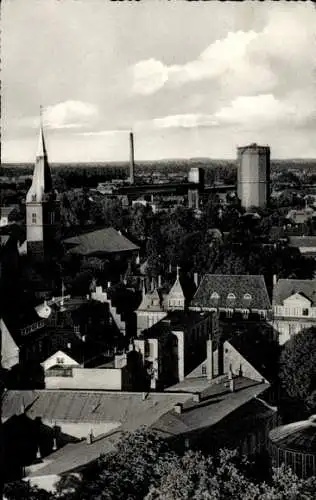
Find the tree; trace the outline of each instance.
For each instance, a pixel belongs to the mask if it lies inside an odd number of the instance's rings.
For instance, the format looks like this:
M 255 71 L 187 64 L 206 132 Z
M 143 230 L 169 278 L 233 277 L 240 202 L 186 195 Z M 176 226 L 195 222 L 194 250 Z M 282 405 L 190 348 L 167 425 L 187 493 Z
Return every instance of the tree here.
M 123 436 L 119 442 L 116 450 L 100 458 L 85 468 L 80 475 L 72 473 L 63 477 L 57 485 L 56 494 L 48 494 L 21 481 L 13 485 L 6 485 L 5 494 L 8 500 L 17 500 L 21 498 L 35 500 L 187 500 L 314 500 L 316 493 L 316 478 L 301 480 L 289 469 L 282 467 L 274 472 L 270 481 L 257 481 L 253 474 L 253 465 L 235 451 L 225 449 L 213 456 L 204 455 L 199 451 L 189 450 L 181 454 L 174 451 L 155 433 L 143 429 Z
M 285 401 L 295 406 L 296 411 L 300 411 L 302 417 L 316 409 L 315 391 L 316 389 L 316 328 L 312 327 L 299 333 L 291 338 L 285 345 L 280 358 L 280 381 L 285 394 Z M 296 420 L 299 416 L 300 415 L 296 415 Z

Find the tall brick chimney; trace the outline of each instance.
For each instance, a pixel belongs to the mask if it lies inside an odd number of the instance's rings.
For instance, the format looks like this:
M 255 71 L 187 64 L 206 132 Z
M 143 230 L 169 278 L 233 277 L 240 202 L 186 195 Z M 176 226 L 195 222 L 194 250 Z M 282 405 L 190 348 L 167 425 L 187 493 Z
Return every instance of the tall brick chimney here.
M 129 176 L 130 184 L 134 184 L 134 173 L 135 169 L 134 158 L 134 139 L 133 132 L 130 132 L 129 136 L 130 144 L 130 161 Z

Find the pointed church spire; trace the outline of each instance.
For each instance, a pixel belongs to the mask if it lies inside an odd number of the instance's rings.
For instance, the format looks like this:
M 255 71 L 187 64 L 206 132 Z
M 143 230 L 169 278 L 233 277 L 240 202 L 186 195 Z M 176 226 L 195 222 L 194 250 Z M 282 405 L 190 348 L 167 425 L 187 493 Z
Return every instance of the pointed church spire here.
M 40 125 L 39 138 L 37 151 L 36 156 L 36 158 L 46 158 L 47 156 L 47 154 L 45 144 L 43 126 L 43 107 L 41 104 L 40 109 Z
M 50 169 L 48 164 L 47 155 L 44 136 L 43 121 L 42 122 L 43 109 L 41 105 L 40 110 L 40 122 L 39 139 L 34 170 L 33 175 L 32 184 L 27 194 L 26 203 L 34 201 L 40 204 L 43 200 L 44 193 L 49 193 L 52 189 L 52 181 Z

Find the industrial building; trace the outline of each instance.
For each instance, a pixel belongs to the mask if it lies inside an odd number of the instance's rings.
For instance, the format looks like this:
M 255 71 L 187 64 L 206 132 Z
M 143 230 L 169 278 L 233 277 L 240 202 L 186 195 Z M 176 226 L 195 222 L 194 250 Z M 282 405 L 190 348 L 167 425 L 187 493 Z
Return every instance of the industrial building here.
M 256 207 L 265 208 L 269 200 L 270 170 L 270 148 L 267 146 L 259 146 L 255 143 L 248 146 L 238 148 L 237 151 L 238 169 L 237 174 L 237 194 L 243 208 L 248 209 L 252 207 Z

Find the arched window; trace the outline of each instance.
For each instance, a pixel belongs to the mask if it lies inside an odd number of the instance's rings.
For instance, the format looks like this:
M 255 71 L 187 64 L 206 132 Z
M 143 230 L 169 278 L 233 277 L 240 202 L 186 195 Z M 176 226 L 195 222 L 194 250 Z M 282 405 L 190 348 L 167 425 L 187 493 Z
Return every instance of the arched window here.
M 233 293 L 229 293 L 227 296 L 227 299 L 230 300 L 235 300 L 236 298 L 236 297 Z
M 218 293 L 217 292 L 213 292 L 211 296 L 211 299 L 216 300 L 218 300 L 220 297 Z
M 243 298 L 245 299 L 243 300 L 249 301 L 253 298 L 252 297 L 249 293 L 245 293 L 247 294 L 244 294 Z

